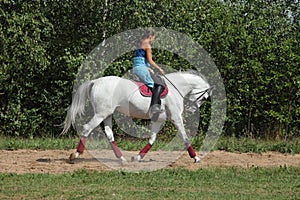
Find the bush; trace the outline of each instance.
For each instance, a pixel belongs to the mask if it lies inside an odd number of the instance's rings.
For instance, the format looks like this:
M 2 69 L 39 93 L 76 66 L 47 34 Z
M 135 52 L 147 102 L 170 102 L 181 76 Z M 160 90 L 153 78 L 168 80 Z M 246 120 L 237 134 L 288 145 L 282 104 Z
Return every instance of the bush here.
M 104 39 L 126 30 L 146 26 L 158 27 L 162 26 L 188 35 L 203 46 L 209 53 L 218 67 L 224 81 L 227 97 L 227 118 L 224 130 L 226 135 L 245 136 L 263 136 L 271 138 L 278 137 L 286 139 L 299 136 L 300 112 L 300 70 L 299 66 L 300 60 L 298 40 L 299 36 L 299 3 L 279 0 L 275 2 L 266 1 L 244 2 L 209 0 L 203 2 L 190 0 L 176 1 L 110 1 L 94 0 L 72 1 L 60 1 L 56 0 L 44 1 L 15 1 L 5 0 L 0 3 L 1 32 L 0 77 L 1 124 L 0 131 L 3 135 L 28 137 L 54 135 L 58 135 L 61 130 L 58 125 L 63 121 L 67 108 L 71 101 L 73 83 L 79 67 L 87 54 Z M 160 63 L 171 66 L 175 69 L 186 69 L 190 67 L 186 61 L 178 56 L 169 52 L 153 49 L 154 57 Z M 131 67 L 132 56 L 130 53 L 118 59 L 105 74 L 121 76 Z M 204 114 L 203 122 L 200 127 L 205 129 L 210 115 Z

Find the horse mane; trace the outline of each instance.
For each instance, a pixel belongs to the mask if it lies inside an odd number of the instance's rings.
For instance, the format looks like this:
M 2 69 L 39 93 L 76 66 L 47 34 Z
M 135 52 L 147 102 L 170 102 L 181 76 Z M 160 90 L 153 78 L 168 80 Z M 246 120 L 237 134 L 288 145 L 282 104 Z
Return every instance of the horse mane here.
M 189 74 L 197 76 L 199 76 L 206 82 L 208 82 L 206 76 L 201 73 L 197 71 L 192 69 L 189 69 L 185 71 L 180 71 L 172 73 L 174 74 Z

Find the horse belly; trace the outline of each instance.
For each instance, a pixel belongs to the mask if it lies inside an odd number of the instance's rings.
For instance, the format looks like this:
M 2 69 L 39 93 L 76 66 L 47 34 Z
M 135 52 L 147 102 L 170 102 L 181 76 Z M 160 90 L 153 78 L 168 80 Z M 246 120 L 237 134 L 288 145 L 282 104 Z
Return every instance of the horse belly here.
M 129 102 L 127 102 L 127 105 L 121 105 L 117 107 L 116 111 L 131 117 L 144 119 L 148 119 L 148 107 L 147 107 L 143 105 L 134 105 Z

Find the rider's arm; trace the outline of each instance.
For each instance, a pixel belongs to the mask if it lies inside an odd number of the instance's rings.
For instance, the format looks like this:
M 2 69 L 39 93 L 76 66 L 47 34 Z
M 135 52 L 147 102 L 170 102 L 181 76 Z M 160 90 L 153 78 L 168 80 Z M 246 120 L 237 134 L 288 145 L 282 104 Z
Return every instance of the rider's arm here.
M 153 60 L 152 57 L 152 49 L 149 47 L 145 49 L 146 53 L 147 60 L 150 65 L 156 68 L 163 74 L 164 74 L 163 68 L 162 70 Z

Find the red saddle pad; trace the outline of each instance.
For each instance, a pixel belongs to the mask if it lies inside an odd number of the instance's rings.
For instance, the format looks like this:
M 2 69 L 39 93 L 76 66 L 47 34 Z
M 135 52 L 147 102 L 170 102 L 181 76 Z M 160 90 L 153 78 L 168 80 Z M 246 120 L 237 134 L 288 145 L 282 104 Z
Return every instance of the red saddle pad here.
M 135 82 L 138 86 L 141 94 L 146 97 L 151 97 L 152 95 L 151 89 L 150 91 L 149 89 L 144 83 L 140 82 Z M 164 98 L 168 93 L 168 87 L 165 87 L 165 88 L 161 95 L 161 98 Z

